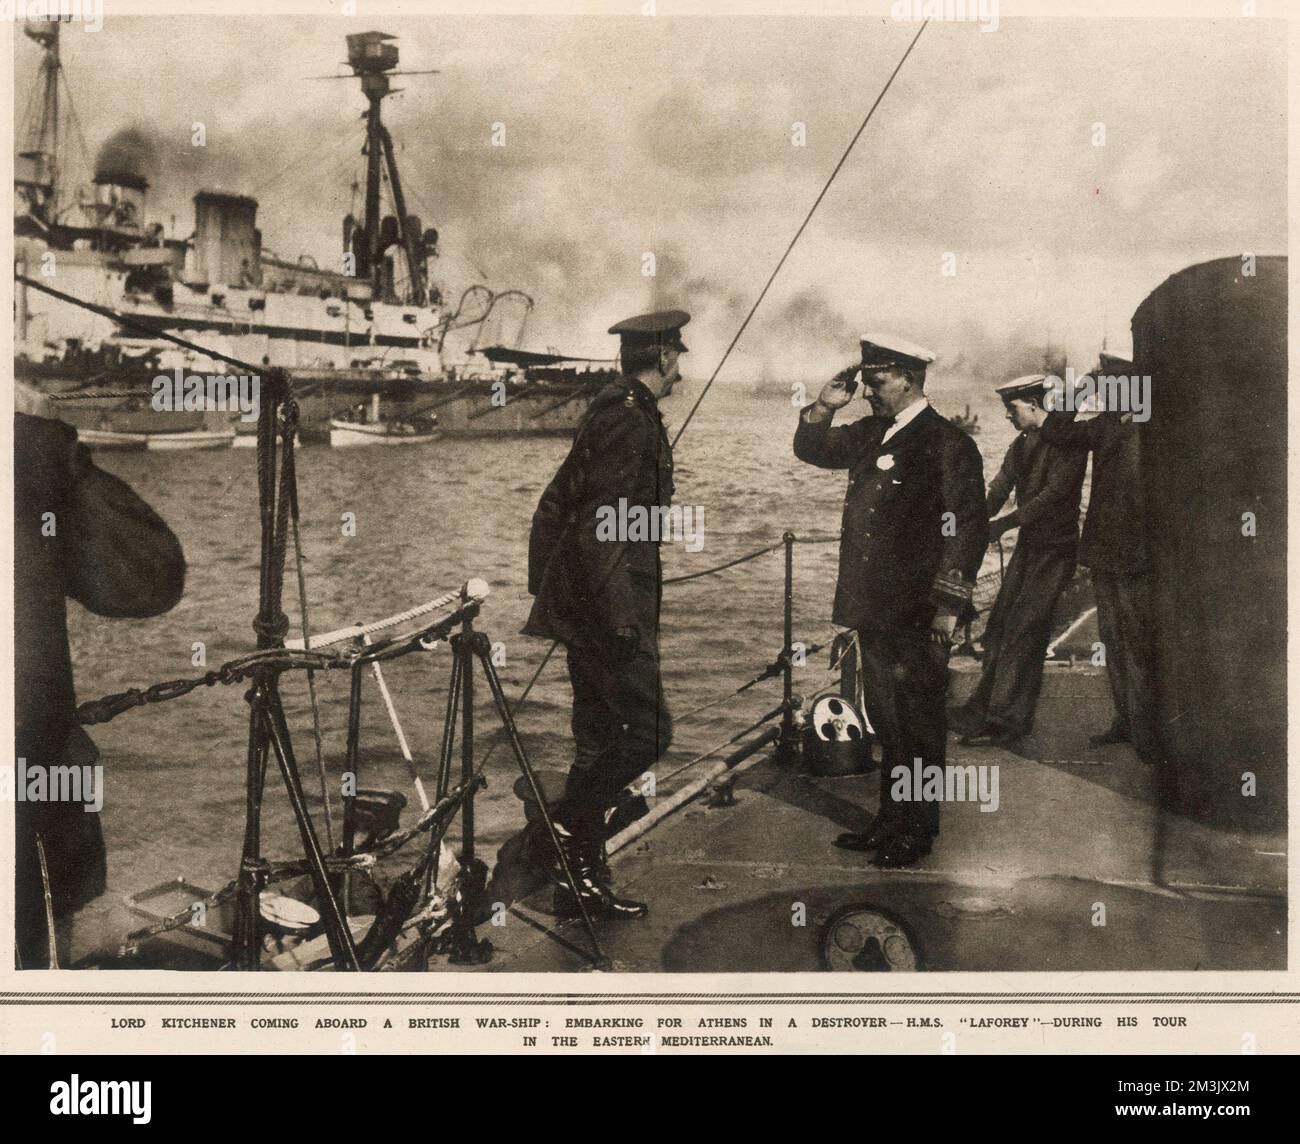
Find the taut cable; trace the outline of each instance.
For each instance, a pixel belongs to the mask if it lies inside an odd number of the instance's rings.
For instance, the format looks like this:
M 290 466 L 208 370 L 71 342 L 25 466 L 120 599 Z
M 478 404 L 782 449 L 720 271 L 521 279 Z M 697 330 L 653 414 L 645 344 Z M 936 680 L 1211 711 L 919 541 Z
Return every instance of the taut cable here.
M 722 356 L 717 365 L 673 439 L 672 444 L 674 448 L 686 429 L 775 280 L 813 216 L 871 119 L 929 22 L 926 18 L 890 75 L 829 176 Z

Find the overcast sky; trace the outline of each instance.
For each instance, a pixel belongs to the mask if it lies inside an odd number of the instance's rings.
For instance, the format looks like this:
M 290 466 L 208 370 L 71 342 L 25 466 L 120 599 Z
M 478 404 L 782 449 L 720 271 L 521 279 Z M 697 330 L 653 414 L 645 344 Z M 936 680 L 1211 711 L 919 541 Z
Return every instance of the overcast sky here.
M 183 234 L 192 232 L 191 194 L 202 185 L 256 194 L 264 244 L 285 257 L 308 253 L 335 266 L 354 173 L 363 179 L 361 97 L 356 82 L 307 79 L 344 70 L 345 33 L 376 28 L 398 35 L 402 68 L 440 68 L 439 76 L 408 76 L 384 106 L 413 208 L 444 237 L 437 277 L 451 299 L 474 281 L 526 290 L 538 300 L 525 341 L 598 357 L 611 349 L 604 328 L 624 315 L 664 304 L 691 309 L 689 374 L 707 375 L 916 28 L 878 19 L 677 18 L 110 18 L 101 33 L 65 32 L 64 62 L 90 153 L 116 130 L 133 124 L 153 141 L 151 204 Z M 757 376 L 819 378 L 853 355 L 861 329 L 891 329 L 936 350 L 940 369 L 995 382 L 1000 371 L 1030 369 L 1048 337 L 1086 369 L 1108 331 L 1112 347 L 1127 345 L 1131 312 L 1165 277 L 1196 261 L 1244 252 L 1286 252 L 1285 31 L 1260 18 L 1213 21 L 1003 21 L 995 34 L 946 23 L 929 26 L 783 271 L 726 373 L 737 386 Z M 18 36 L 16 83 L 20 114 L 38 53 Z M 191 147 L 192 122 L 207 124 L 207 147 Z M 657 277 L 642 276 L 643 253 L 657 255 Z M 793 123 L 806 124 L 806 147 L 791 145 Z M 506 146 L 491 146 L 492 124 L 505 124 Z M 955 255 L 956 276 L 941 274 L 947 252 Z M 1105 146 L 1094 146 L 1095 123 L 1105 124 Z

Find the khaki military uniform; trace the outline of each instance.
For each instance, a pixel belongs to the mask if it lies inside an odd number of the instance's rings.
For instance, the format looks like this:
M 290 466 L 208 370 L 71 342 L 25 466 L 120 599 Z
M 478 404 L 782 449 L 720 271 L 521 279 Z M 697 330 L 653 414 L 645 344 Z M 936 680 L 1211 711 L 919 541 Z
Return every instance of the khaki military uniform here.
M 568 456 L 543 494 L 533 519 L 529 549 L 529 590 L 536 597 L 523 633 L 561 641 L 566 646 L 573 699 L 574 762 L 556 818 L 578 832 L 598 825 L 624 785 L 649 768 L 668 749 L 673 727 L 662 689 L 658 645 L 662 574 L 657 540 L 609 538 L 600 523 L 635 509 L 670 505 L 673 492 L 672 450 L 653 394 L 639 381 L 624 378 L 603 388 L 585 415 Z

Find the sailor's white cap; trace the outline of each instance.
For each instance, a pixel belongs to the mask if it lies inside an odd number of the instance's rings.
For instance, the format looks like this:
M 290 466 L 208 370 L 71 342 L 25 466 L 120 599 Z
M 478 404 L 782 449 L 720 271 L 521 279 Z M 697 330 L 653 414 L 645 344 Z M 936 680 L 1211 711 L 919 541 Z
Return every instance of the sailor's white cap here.
M 1038 395 L 1045 391 L 1048 375 L 1040 373 L 1035 373 L 1019 377 L 995 387 L 995 391 L 1004 402 L 1019 398 L 1024 398 Z
M 882 332 L 871 332 L 860 335 L 863 367 L 899 365 L 923 368 L 933 362 L 936 356 L 932 351 L 893 334 Z
M 17 381 L 14 388 L 15 412 L 54 420 L 57 416 L 53 403 L 49 397 L 25 382 Z

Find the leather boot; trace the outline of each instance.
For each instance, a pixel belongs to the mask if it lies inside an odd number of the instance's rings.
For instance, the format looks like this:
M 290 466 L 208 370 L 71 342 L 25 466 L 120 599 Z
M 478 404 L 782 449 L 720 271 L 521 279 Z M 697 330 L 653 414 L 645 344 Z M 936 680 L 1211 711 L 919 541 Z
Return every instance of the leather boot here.
M 557 832 L 578 891 L 577 898 L 564 877 L 563 869 L 556 862 L 553 874 L 556 883 L 553 898 L 554 913 L 557 919 L 566 920 L 581 917 L 580 901 L 592 919 L 627 919 L 644 917 L 649 910 L 645 903 L 619 897 L 612 890 L 601 868 L 603 847 L 600 841 L 575 836 L 557 823 Z
M 882 816 L 878 815 L 864 832 L 845 832 L 836 837 L 833 843 L 838 848 L 856 851 L 867 852 L 877 849 L 896 832 L 896 827 Z

